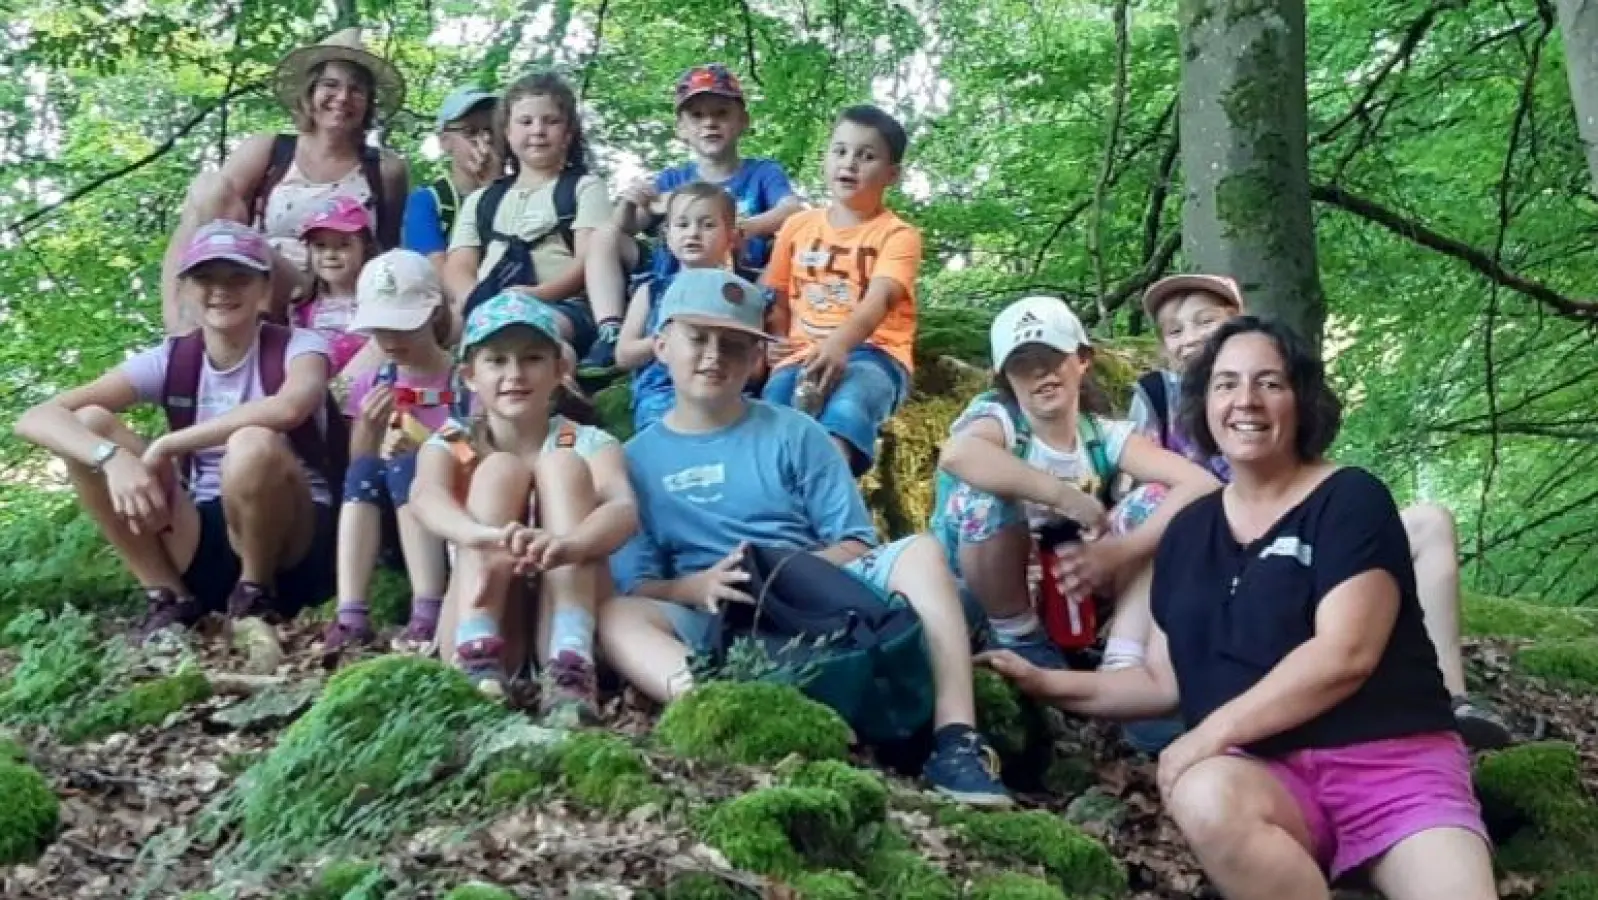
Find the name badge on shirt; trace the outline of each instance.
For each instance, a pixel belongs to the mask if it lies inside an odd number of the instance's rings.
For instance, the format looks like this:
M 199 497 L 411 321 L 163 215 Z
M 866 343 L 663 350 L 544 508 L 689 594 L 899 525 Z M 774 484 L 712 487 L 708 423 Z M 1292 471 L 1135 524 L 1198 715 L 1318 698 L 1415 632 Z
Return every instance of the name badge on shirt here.
M 805 267 L 825 267 L 830 264 L 832 256 L 831 252 L 826 250 L 811 250 L 798 253 L 798 264 Z

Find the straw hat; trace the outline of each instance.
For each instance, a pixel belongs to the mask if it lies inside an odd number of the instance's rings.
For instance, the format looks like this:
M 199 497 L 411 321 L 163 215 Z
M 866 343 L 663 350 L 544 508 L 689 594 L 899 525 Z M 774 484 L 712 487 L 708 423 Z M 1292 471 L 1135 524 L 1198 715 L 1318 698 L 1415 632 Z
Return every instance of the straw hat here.
M 384 116 L 391 115 L 403 106 L 405 88 L 404 79 L 392 64 L 368 50 L 363 41 L 359 27 L 350 27 L 335 33 L 317 44 L 296 49 L 285 55 L 276 68 L 273 79 L 274 94 L 284 106 L 293 109 L 305 87 L 307 73 L 317 65 L 332 61 L 344 62 L 362 67 L 372 74 L 376 96 L 370 99 Z

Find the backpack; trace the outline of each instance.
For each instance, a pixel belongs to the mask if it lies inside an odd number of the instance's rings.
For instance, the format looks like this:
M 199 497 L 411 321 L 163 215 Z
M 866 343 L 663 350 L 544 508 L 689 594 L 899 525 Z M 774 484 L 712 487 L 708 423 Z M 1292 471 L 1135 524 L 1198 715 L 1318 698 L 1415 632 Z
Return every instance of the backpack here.
M 498 240 L 506 248 L 491 270 L 481 278 L 466 299 L 462 313 L 463 320 L 476 306 L 512 286 L 536 284 L 538 279 L 532 256 L 533 245 L 518 237 L 506 234 L 494 228 L 495 215 L 507 192 L 514 185 L 517 175 L 508 175 L 494 181 L 486 188 L 476 207 L 475 223 L 481 244 L 484 249 Z M 577 185 L 586 172 L 577 168 L 566 168 L 556 179 L 553 190 L 553 204 L 556 215 L 555 233 L 561 238 L 569 253 L 575 254 L 575 244 L 572 226 L 577 214 Z
M 428 189 L 434 197 L 441 228 L 447 243 L 452 234 L 460 198 L 452 181 L 447 177 L 441 177 L 433 182 Z
M 326 433 L 318 427 L 313 414 L 286 435 L 297 456 L 322 476 L 335 496 L 341 490 L 348 464 L 348 424 L 330 391 L 325 398 Z M 205 352 L 203 332 L 196 330 L 174 339 L 164 381 L 162 403 L 169 431 L 173 432 L 192 426 L 196 420 L 198 392 Z M 282 387 L 286 376 L 286 354 L 292 328 L 264 322 L 260 328 L 257 364 L 263 389 L 267 396 L 275 395 Z
M 761 679 L 794 685 L 809 697 L 836 710 L 864 742 L 874 744 L 909 739 L 932 720 L 934 696 L 931 663 L 920 619 L 902 596 L 886 596 L 826 560 L 808 552 L 746 546 L 741 567 L 751 576 L 747 588 L 757 603 L 725 603 L 712 618 L 706 644 L 706 658 L 712 669 L 725 665 L 736 641 L 752 640 L 775 666 Z
M 1142 389 L 1147 399 L 1158 426 L 1161 446 L 1170 448 L 1170 424 L 1167 420 L 1169 399 L 1167 395 L 1165 379 L 1162 372 L 1156 370 L 1145 373 L 1137 379 L 1136 385 Z
M 387 250 L 399 246 L 401 221 L 389 207 L 381 173 L 381 150 L 363 145 L 360 155 L 360 167 L 373 199 L 373 211 L 377 226 L 376 238 L 380 249 Z M 274 135 L 268 166 L 251 202 L 252 222 L 264 224 L 268 199 L 294 162 L 298 135 Z

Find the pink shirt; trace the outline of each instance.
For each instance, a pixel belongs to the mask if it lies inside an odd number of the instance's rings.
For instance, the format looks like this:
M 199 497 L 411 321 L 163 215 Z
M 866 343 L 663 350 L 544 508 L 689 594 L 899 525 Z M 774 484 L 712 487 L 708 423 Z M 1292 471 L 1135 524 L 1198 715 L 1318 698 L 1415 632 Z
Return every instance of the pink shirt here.
M 452 370 L 429 375 L 410 371 L 398 366 L 393 384 L 397 388 L 406 388 L 418 391 L 449 391 L 452 387 Z M 375 385 L 378 374 L 387 363 L 356 375 L 351 385 L 345 414 L 352 418 L 358 416 L 362 404 Z M 450 405 L 435 405 L 419 405 L 408 407 L 406 411 L 430 431 L 437 431 L 451 416 Z
M 207 355 L 203 363 L 196 398 L 196 424 L 218 417 L 245 403 L 266 398 L 257 362 L 260 346 L 258 331 L 256 340 L 243 360 L 229 370 L 216 370 Z M 158 346 L 141 352 L 123 362 L 119 369 L 132 384 L 139 402 L 161 405 L 164 398 L 165 379 L 174 341 L 169 339 Z M 199 450 L 193 456 L 193 475 L 189 489 L 196 503 L 214 499 L 220 495 L 220 465 L 224 449 L 219 446 Z M 326 341 L 314 331 L 295 328 L 289 340 L 285 353 L 285 371 L 298 356 L 311 353 L 329 357 L 330 352 Z M 329 487 L 320 474 L 306 467 L 314 502 L 330 503 Z M 325 410 L 319 408 L 316 414 L 317 426 L 326 432 Z
M 294 326 L 315 331 L 326 339 L 331 349 L 331 375 L 338 375 L 364 347 L 369 338 L 347 331 L 356 309 L 356 299 L 352 296 L 339 297 L 318 295 L 311 300 L 294 308 L 291 314 Z

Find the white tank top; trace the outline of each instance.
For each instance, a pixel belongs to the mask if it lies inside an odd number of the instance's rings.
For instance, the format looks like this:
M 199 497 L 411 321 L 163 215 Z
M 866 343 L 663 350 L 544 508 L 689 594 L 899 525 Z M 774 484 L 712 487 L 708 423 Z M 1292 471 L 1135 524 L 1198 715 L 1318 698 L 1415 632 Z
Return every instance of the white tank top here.
M 348 196 L 358 201 L 375 215 L 375 205 L 372 190 L 359 163 L 349 172 L 331 184 L 308 181 L 294 161 L 268 197 L 263 212 L 262 229 L 271 244 L 284 256 L 302 269 L 308 265 L 308 252 L 300 237 L 301 227 L 314 211 L 326 201 L 337 196 Z

